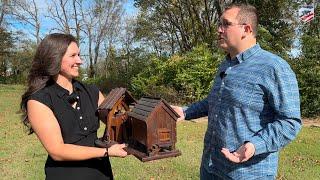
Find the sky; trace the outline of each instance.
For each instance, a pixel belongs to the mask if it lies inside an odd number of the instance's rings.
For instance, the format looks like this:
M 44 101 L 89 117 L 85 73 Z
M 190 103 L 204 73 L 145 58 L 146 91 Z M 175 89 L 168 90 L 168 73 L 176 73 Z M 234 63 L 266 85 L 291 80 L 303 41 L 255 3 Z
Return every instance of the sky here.
M 134 7 L 134 0 L 127 0 L 127 1 L 124 6 L 125 13 L 126 15 L 124 16 L 132 16 L 138 13 L 138 9 Z M 41 19 L 41 34 L 46 34 L 50 33 L 48 31 L 51 29 L 53 24 L 49 18 L 46 18 L 42 16 Z M 30 32 L 33 32 L 33 29 L 27 25 L 21 24 L 22 23 L 13 22 L 13 29 L 16 30 L 20 30 L 26 33 L 26 34 L 30 34 Z M 48 3 L 46 3 L 45 4 L 43 0 L 35 0 L 39 10 L 39 14 L 47 14 L 47 11 Z M 45 2 L 52 1 L 50 0 L 46 0 Z
M 39 10 L 39 14 L 42 14 L 40 18 L 41 25 L 40 32 L 40 37 L 42 38 L 46 35 L 50 33 L 50 29 L 52 29 L 55 25 L 55 23 L 50 18 L 46 17 L 43 16 L 43 14 L 48 14 L 48 1 L 50 2 L 51 0 L 45 0 L 47 1 L 41 0 L 35 0 Z M 30 34 L 34 33 L 34 29 L 29 25 L 16 22 L 13 21 L 11 27 L 13 31 L 20 31 L 24 32 L 26 36 L 21 36 L 21 38 L 34 39 L 36 38 Z M 125 14 L 124 17 L 133 16 L 138 13 L 138 9 L 134 7 L 134 0 L 125 0 L 127 1 L 124 5 Z M 82 44 L 80 49 L 85 49 L 85 47 L 82 47 Z
M 128 15 L 132 15 L 136 14 L 138 10 L 136 10 L 138 9 L 134 7 L 134 0 L 127 0 L 127 2 L 125 6 L 125 9 L 128 14 Z

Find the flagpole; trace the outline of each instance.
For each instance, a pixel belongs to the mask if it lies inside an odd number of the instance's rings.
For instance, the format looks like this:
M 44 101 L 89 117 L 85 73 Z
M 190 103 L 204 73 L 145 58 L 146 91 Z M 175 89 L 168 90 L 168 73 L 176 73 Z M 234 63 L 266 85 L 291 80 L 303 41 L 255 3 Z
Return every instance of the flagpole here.
M 314 14 L 316 14 L 316 10 L 318 2 L 319 1 L 320 2 L 319 0 L 313 0 L 314 10 Z M 316 15 L 314 15 L 314 18 L 316 18 Z

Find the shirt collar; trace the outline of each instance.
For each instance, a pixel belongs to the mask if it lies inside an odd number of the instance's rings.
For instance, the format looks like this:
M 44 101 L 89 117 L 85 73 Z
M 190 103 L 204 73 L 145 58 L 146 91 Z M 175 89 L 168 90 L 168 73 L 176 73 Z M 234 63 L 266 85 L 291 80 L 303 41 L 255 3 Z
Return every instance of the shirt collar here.
M 79 81 L 75 80 L 73 80 L 73 86 L 76 91 L 82 91 L 83 89 L 83 87 Z
M 58 96 L 61 97 L 65 95 L 69 95 L 69 91 L 61 86 L 55 82 L 54 81 L 53 86 L 54 90 L 56 91 Z M 78 80 L 73 80 L 72 82 L 74 90 L 74 91 L 79 92 L 77 91 L 82 91 L 83 89 L 83 88 L 80 83 L 81 82 L 76 81 Z
M 260 46 L 259 44 L 255 44 L 255 45 L 241 53 L 240 53 L 237 55 L 236 56 L 234 59 L 231 59 L 230 55 L 228 54 L 226 58 L 227 60 L 231 61 L 235 60 L 239 62 L 240 63 L 241 63 L 248 59 L 262 48 Z

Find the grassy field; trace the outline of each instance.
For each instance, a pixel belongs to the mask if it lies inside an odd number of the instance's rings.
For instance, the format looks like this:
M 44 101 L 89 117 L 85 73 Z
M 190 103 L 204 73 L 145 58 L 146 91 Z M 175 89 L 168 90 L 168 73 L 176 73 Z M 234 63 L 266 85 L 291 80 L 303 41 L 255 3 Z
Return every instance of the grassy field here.
M 24 87 L 17 85 L 0 85 L 0 179 L 44 179 L 44 164 L 47 154 L 35 135 L 28 135 L 20 120 L 20 114 L 18 114 L 20 98 Z M 207 124 L 204 120 L 198 123 L 192 122 L 178 122 L 178 142 L 176 146 L 182 152 L 182 156 L 143 163 L 131 156 L 123 159 L 115 158 L 111 158 L 114 174 L 116 179 L 199 179 L 199 174 L 198 172 L 202 150 L 203 137 Z M 278 179 L 320 179 L 320 128 L 314 127 L 303 127 L 303 128 L 297 139 L 283 150 L 281 152 L 278 175 Z M 101 126 L 101 131 L 105 128 Z

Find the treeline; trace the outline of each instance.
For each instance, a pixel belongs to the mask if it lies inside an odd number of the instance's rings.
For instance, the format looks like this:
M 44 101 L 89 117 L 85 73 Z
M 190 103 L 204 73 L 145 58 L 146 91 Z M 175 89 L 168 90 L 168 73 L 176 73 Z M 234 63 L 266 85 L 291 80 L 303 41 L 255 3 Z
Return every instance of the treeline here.
M 24 83 L 33 54 L 36 46 L 44 35 L 42 27 L 49 21 L 55 24 L 46 32 L 59 32 L 70 33 L 78 38 L 81 46 L 82 57 L 86 62 L 80 78 L 90 83 L 96 84 L 106 93 L 112 88 L 121 86 L 127 88 L 138 98 L 142 96 L 150 96 L 161 97 L 173 103 L 186 104 L 204 98 L 210 90 L 218 66 L 225 54 L 216 47 L 216 25 L 220 15 L 226 4 L 235 1 L 179 0 L 135 0 L 135 7 L 139 10 L 136 15 L 130 16 L 124 12 L 124 0 L 69 0 L 43 1 L 47 3 L 45 12 L 34 0 L 24 0 L 2 1 L 0 21 L 1 25 L 0 62 L 1 69 L 0 83 Z M 279 55 L 289 62 L 297 75 L 300 89 L 302 113 L 304 117 L 314 117 L 320 115 L 320 73 L 319 68 L 320 38 L 319 5 L 315 10 L 315 19 L 308 23 L 300 22 L 297 15 L 299 5 L 304 4 L 304 1 L 274 0 L 275 1 L 251 0 L 241 2 L 249 2 L 258 8 L 260 21 L 258 41 L 262 47 Z M 30 35 L 24 31 L 12 30 L 14 25 L 20 27 L 30 27 Z

